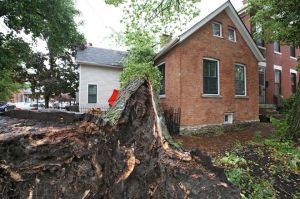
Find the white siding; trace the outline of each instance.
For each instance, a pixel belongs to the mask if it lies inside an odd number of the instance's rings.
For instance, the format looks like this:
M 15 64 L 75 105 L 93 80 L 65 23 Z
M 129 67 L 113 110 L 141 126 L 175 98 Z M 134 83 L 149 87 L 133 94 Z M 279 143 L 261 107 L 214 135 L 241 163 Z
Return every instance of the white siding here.
M 117 68 L 113 68 L 98 66 L 94 66 L 90 65 L 82 64 L 79 70 L 79 102 L 80 110 L 87 108 L 98 107 L 102 108 L 104 107 L 108 107 L 108 100 L 112 93 L 113 89 L 119 89 L 120 86 L 119 81 L 119 77 L 122 69 Z M 97 103 L 88 103 L 88 84 L 97 84 Z

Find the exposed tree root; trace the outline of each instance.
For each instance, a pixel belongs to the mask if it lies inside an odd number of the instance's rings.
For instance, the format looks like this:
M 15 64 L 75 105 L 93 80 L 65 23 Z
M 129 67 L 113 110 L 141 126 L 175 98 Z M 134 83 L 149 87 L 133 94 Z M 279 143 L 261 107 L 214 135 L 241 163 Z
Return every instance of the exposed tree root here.
M 57 132 L 50 132 L 38 135 L 28 135 L 0 141 L 0 198 L 115 198 L 223 198 L 240 198 L 239 189 L 230 184 L 227 180 L 223 170 L 212 165 L 210 158 L 199 151 L 186 152 L 170 145 L 166 138 L 168 134 L 164 125 L 150 85 L 143 81 L 134 81 L 125 90 L 121 92 L 118 100 L 104 118 L 92 117 L 78 128 Z

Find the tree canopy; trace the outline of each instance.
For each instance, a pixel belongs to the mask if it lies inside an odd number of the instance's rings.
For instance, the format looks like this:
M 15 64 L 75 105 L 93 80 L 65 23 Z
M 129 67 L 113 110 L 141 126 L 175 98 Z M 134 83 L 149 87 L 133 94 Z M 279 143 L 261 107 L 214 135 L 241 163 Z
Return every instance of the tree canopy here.
M 257 33 L 257 37 L 263 37 L 267 42 L 271 42 L 276 40 L 284 42 L 288 44 L 294 44 L 299 47 L 300 45 L 300 0 L 287 1 L 267 0 L 249 0 L 250 11 L 253 16 L 251 17 L 251 21 L 256 24 L 260 25 L 263 31 Z
M 25 69 L 24 65 L 35 57 L 30 44 L 20 37 L 20 34 L 26 34 L 31 36 L 34 42 L 38 38 L 46 42 L 47 45 L 48 55 L 53 60 L 60 59 L 61 56 L 65 56 L 66 52 L 73 54 L 75 48 L 85 43 L 84 36 L 78 32 L 78 25 L 75 20 L 75 18 L 79 13 L 75 8 L 73 0 L 39 0 L 35 1 L 27 0 L 2 0 L 0 3 L 0 17 L 9 29 L 7 34 L 3 33 L 0 33 L 0 72 L 9 71 L 11 75 L 6 77 L 12 80 L 8 82 L 26 81 L 26 79 L 22 77 L 17 77 L 11 76 L 18 74 L 23 69 Z M 11 87 L 7 86 L 0 89 L 8 91 L 0 93 L 5 98 L 9 97 L 9 96 L 13 90 L 6 90 Z M 60 72 L 63 78 L 63 72 L 70 72 L 65 70 Z
M 127 56 L 124 62 L 124 69 L 121 75 L 121 86 L 126 86 L 132 79 L 139 78 L 144 78 L 150 80 L 151 83 L 155 90 L 159 91 L 161 76 L 157 67 L 154 67 L 154 63 L 155 51 L 160 47 L 161 47 L 157 41 L 160 36 L 166 34 L 171 36 L 177 30 L 181 30 L 189 20 L 200 14 L 197 5 L 201 0 L 143 0 L 139 1 L 133 0 L 106 0 L 106 3 L 123 7 L 123 17 L 122 22 L 125 26 L 125 30 L 121 35 L 121 41 L 129 48 Z

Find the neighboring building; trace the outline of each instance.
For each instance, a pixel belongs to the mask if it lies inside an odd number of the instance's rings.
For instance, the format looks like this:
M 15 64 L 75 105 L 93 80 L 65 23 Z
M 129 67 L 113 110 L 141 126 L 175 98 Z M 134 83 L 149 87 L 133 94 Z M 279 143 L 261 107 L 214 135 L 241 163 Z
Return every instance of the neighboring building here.
M 281 96 L 284 98 L 288 98 L 292 94 L 296 92 L 297 86 L 299 82 L 299 74 L 296 69 L 298 63 L 297 58 L 300 54 L 300 50 L 295 48 L 293 45 L 287 45 L 277 41 L 273 43 L 265 43 L 262 39 L 256 40 L 257 45 L 265 57 L 266 61 L 266 67 L 261 67 L 259 76 L 260 78 L 260 91 L 259 89 L 260 97 L 260 104 L 275 104 L 279 105 Z M 255 31 L 262 31 L 261 28 L 250 23 L 251 12 L 248 11 L 247 1 L 243 0 L 244 5 L 243 8 L 239 11 L 239 15 L 245 24 L 249 32 L 253 35 Z
M 34 101 L 30 96 L 32 93 L 30 89 L 23 89 L 16 93 L 13 93 L 13 94 L 11 98 L 11 102 L 14 103 L 23 102 L 30 103 Z
M 84 110 L 95 107 L 98 107 L 103 109 L 108 108 L 108 100 L 112 93 L 114 89 L 119 89 L 119 76 L 122 70 L 121 62 L 125 55 L 126 52 L 107 49 L 91 47 L 88 47 L 83 50 L 78 51 L 76 57 L 76 61 L 80 64 L 79 71 L 79 95 L 78 93 L 79 101 L 79 106 L 80 110 Z
M 237 123 L 259 121 L 259 67 L 265 66 L 264 58 L 231 3 L 227 1 L 213 12 L 171 42 L 157 54 L 155 61 L 163 75 L 161 95 L 161 101 L 163 105 L 175 108 L 181 108 L 181 127 L 197 127 L 212 124 Z

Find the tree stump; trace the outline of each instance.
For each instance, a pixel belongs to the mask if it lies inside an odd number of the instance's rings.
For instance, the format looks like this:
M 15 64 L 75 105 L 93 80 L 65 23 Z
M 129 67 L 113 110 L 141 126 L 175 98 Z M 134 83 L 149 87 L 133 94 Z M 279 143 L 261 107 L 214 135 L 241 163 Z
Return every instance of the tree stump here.
M 143 80 L 137 80 L 130 83 L 121 93 L 114 105 L 103 118 L 95 116 L 83 125 L 79 127 L 59 132 L 48 132 L 43 134 L 14 137 L 15 138 L 0 141 L 0 198 L 111 198 L 115 199 L 122 198 L 214 198 L 240 198 L 240 192 L 238 188 L 229 183 L 224 173 L 223 169 L 213 166 L 209 157 L 196 150 L 187 152 L 175 146 L 164 125 L 162 115 L 156 100 L 156 96 L 148 82 Z

